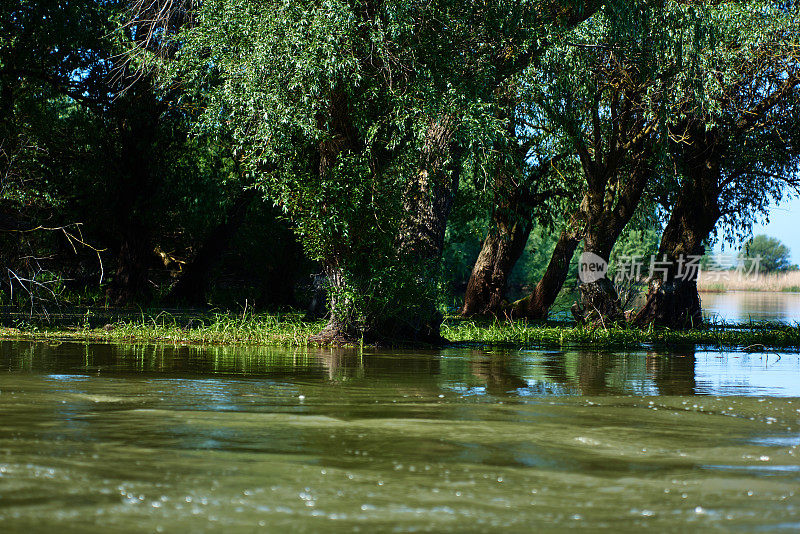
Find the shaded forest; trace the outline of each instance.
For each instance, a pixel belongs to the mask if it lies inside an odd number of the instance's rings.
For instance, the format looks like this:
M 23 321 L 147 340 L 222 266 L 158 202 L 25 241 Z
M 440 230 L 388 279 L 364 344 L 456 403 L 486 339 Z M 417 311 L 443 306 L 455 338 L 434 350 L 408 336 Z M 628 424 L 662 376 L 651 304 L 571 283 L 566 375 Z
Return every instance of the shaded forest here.
M 696 275 L 691 266 L 715 240 L 742 240 L 777 200 L 799 193 L 800 135 L 800 22 L 795 1 L 652 2 L 559 0 L 460 2 L 344 1 L 161 0 L 30 2 L 15 0 L 0 8 L 0 304 L 35 310 L 62 306 L 302 309 L 329 322 L 313 341 L 439 341 L 443 314 L 536 321 L 568 308 L 577 322 L 691 328 L 703 324 Z M 660 268 L 625 282 L 614 276 L 625 257 L 656 257 Z M 580 256 L 588 253 L 611 268 L 590 280 L 578 276 Z

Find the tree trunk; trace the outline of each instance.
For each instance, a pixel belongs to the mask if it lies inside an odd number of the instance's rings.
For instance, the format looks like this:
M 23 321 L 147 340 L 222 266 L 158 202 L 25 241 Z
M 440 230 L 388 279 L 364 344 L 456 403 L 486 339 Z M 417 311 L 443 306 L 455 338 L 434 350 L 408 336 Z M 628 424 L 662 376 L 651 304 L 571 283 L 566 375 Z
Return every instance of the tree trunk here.
M 591 323 L 605 327 L 625 320 L 620 299 L 612 281 L 605 274 L 597 279 L 589 279 L 581 271 L 585 261 L 602 261 L 608 267 L 611 251 L 628 220 L 617 219 L 607 213 L 591 213 L 587 227 L 587 231 L 584 241 L 584 249 L 579 267 L 578 299 L 571 308 L 571 312 L 577 323 Z
M 616 102 L 611 105 L 614 126 L 607 141 L 608 149 L 604 151 L 603 132 L 600 128 L 602 101 L 598 93 L 595 101 L 593 126 L 587 139 L 582 135 L 576 136 L 576 148 L 587 186 L 584 196 L 578 209 L 569 222 L 571 228 L 562 232 L 547 271 L 532 294 L 512 305 L 512 316 L 545 319 L 565 280 L 572 255 L 581 240 L 585 241 L 584 251 L 595 255 L 607 265 L 611 251 L 622 231 L 635 212 L 651 173 L 652 138 L 653 124 L 648 124 L 634 113 L 637 106 L 620 93 Z M 623 319 L 620 301 L 611 281 L 604 276 L 598 280 L 590 280 L 581 286 L 579 302 L 571 309 L 578 321 L 616 322 Z M 624 180 L 628 170 L 631 174 Z
M 346 277 L 340 266 L 341 260 L 337 246 L 332 246 L 329 255 L 323 261 L 323 265 L 328 293 L 328 323 L 320 332 L 309 337 L 309 342 L 327 345 L 337 345 L 357 342 L 363 336 L 356 318 L 350 316 L 347 303 L 339 300 L 341 295 L 346 294 Z M 320 120 L 320 130 L 328 129 L 330 136 L 319 143 L 318 150 L 319 161 L 318 170 L 320 177 L 328 176 L 342 153 L 360 150 L 359 136 L 351 117 L 348 95 L 342 90 L 338 88 L 331 93 L 328 109 L 328 121 Z
M 495 212 L 489 233 L 483 242 L 481 250 L 472 271 L 466 290 L 463 307 L 460 312 L 462 316 L 496 316 L 501 312 L 503 299 L 509 274 L 522 254 L 528 240 L 532 227 L 530 216 L 526 214 L 520 214 L 521 220 L 510 222 Z
M 504 299 L 508 277 L 525 249 L 533 224 L 534 211 L 555 196 L 565 196 L 564 190 L 541 190 L 541 184 L 557 163 L 565 154 L 556 155 L 538 164 L 535 168 L 522 171 L 530 164 L 525 161 L 529 158 L 530 143 L 521 141 L 518 136 L 518 123 L 515 112 L 519 99 L 516 88 L 512 85 L 502 94 L 503 105 L 500 109 L 498 118 L 506 121 L 506 139 L 500 142 L 501 158 L 495 163 L 494 184 L 496 203 L 492 211 L 489 230 L 482 244 L 481 250 L 471 273 L 460 314 L 465 317 L 472 316 L 494 317 L 503 313 Z
M 436 308 L 436 286 L 443 247 L 445 230 L 458 184 L 462 153 L 452 139 L 458 123 L 455 117 L 444 115 L 432 121 L 427 128 L 416 174 L 410 179 L 401 202 L 405 216 L 401 222 L 397 242 L 397 267 L 410 274 L 408 287 L 402 287 L 401 296 L 386 294 L 377 295 L 378 299 L 396 299 L 390 311 L 383 313 L 368 301 L 358 317 L 346 296 L 351 291 L 360 289 L 347 287 L 348 280 L 339 257 L 335 252 L 325 259 L 324 266 L 330 287 L 330 314 L 328 323 L 320 333 L 310 338 L 311 342 L 323 344 L 337 344 L 357 342 L 362 339 L 369 343 L 397 344 L 402 343 L 424 343 L 437 344 L 442 341 L 439 331 L 442 317 Z M 320 145 L 320 174 L 327 173 L 341 153 L 347 150 L 359 150 L 356 131 L 350 121 L 345 94 L 337 94 L 332 98 L 330 127 L 334 135 Z M 390 288 L 386 291 L 393 291 L 399 288 Z
M 443 318 L 436 306 L 437 285 L 447 223 L 459 184 L 463 150 L 453 139 L 458 123 L 457 117 L 444 114 L 429 124 L 422 149 L 418 171 L 406 189 L 403 200 L 405 217 L 401 224 L 398 239 L 398 263 L 404 269 L 410 269 L 414 274 L 413 299 L 406 295 L 402 308 L 408 310 L 391 317 L 380 318 L 372 328 L 371 337 L 392 342 L 405 342 L 435 344 L 441 343 L 440 326 Z
M 696 280 L 661 279 L 655 278 L 650 280 L 647 298 L 645 305 L 638 313 L 634 319 L 634 324 L 641 326 L 651 324 L 680 330 L 701 326 L 703 321 L 701 305 Z
M 664 268 L 656 275 L 651 278 L 646 303 L 633 320 L 638 326 L 651 324 L 678 329 L 697 327 L 702 324 L 702 313 L 697 285 L 698 269 L 686 268 L 687 263 L 693 259 L 699 260 L 705 251 L 703 243 L 709 237 L 721 215 L 719 204 L 720 184 L 720 160 L 721 148 L 714 132 L 706 130 L 704 126 L 700 125 L 690 130 L 690 144 L 681 148 L 680 156 L 684 167 L 685 178 L 659 245 L 658 259 Z
M 171 304 L 180 304 L 201 307 L 207 305 L 206 296 L 209 287 L 212 269 L 218 262 L 230 245 L 231 240 L 243 223 L 248 208 L 252 202 L 258 195 L 258 191 L 254 189 L 248 189 L 240 194 L 235 200 L 222 222 L 210 232 L 194 257 L 183 269 L 180 277 L 167 296 L 166 301 Z
M 421 150 L 419 167 L 415 177 L 410 181 L 404 194 L 403 203 L 405 217 L 401 224 L 398 247 L 401 256 L 418 264 L 432 261 L 436 262 L 442 255 L 446 226 L 459 182 L 460 150 L 458 146 L 450 144 L 458 122 L 454 117 L 446 115 L 431 123 L 428 127 L 424 144 Z
M 363 338 L 363 333 L 358 326 L 357 321 L 343 312 L 347 310 L 346 303 L 338 302 L 339 296 L 345 294 L 345 277 L 340 268 L 330 265 L 326 265 L 325 270 L 326 285 L 328 289 L 328 321 L 324 328 L 318 333 L 309 337 L 309 342 L 325 345 L 338 345 L 354 343 Z
M 124 305 L 143 300 L 147 300 L 150 293 L 148 278 L 149 269 L 153 265 L 155 256 L 151 246 L 147 229 L 140 225 L 131 224 L 123 231 L 116 259 L 116 267 L 112 282 L 109 287 L 108 294 L 114 305 Z
M 535 320 L 541 320 L 546 319 L 550 308 L 555 301 L 567 277 L 571 260 L 577 247 L 581 240 L 579 234 L 572 227 L 562 230 L 546 270 L 543 276 L 531 294 L 513 303 L 510 308 L 510 318 L 525 318 Z
M 607 180 L 602 181 L 603 187 L 603 195 L 590 196 L 586 204 L 587 216 L 586 233 L 584 239 L 584 253 L 592 254 L 608 266 L 612 250 L 622 232 L 633 216 L 641 200 L 645 188 L 652 172 L 652 168 L 647 160 L 648 152 L 643 152 L 629 179 L 622 184 L 620 180 L 607 191 Z M 605 275 L 596 280 L 581 280 L 578 302 L 573 305 L 571 311 L 574 317 L 579 323 L 588 322 L 605 326 L 625 320 L 622 304 L 613 282 Z M 618 199 L 614 205 L 614 198 L 618 194 Z
M 460 314 L 465 317 L 472 316 L 492 317 L 502 314 L 503 304 L 508 277 L 525 249 L 533 224 L 533 212 L 555 195 L 564 195 L 564 191 L 530 191 L 538 188 L 543 179 L 563 156 L 559 155 L 542 162 L 523 179 L 518 173 L 526 164 L 525 160 L 528 155 L 529 146 L 515 142 L 505 149 L 510 155 L 510 162 L 499 162 L 494 185 L 496 192 L 496 204 L 492 212 L 489 229 L 471 273 Z M 503 116 L 509 120 L 508 138 L 516 140 L 516 123 L 512 120 L 513 112 Z M 529 186 L 523 185 L 524 180 Z
M 612 281 L 605 276 L 595 281 L 581 283 L 578 288 L 579 294 L 578 302 L 574 303 L 570 310 L 577 323 L 590 323 L 605 327 L 625 320 L 620 299 Z

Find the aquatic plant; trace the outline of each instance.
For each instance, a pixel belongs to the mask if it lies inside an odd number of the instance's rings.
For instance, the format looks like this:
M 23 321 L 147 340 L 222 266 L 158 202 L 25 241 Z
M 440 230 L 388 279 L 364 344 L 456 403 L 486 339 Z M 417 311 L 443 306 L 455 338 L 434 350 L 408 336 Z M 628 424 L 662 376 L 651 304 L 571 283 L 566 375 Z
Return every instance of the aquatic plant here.
M 651 326 L 643 329 L 622 324 L 607 327 L 559 322 L 540 322 L 464 319 L 447 316 L 442 325 L 442 336 L 451 343 L 475 343 L 491 345 L 511 345 L 519 347 L 565 347 L 588 346 L 595 348 L 633 348 L 686 345 L 701 345 L 717 347 L 752 347 L 800 349 L 800 324 L 753 322 L 743 324 L 711 323 L 702 328 L 683 331 Z M 142 312 L 137 316 L 122 317 L 100 326 L 92 326 L 86 321 L 68 325 L 54 325 L 32 320 L 16 322 L 13 327 L 0 328 L 0 338 L 73 339 L 119 342 L 138 341 L 190 344 L 239 344 L 300 346 L 312 344 L 308 340 L 324 323 L 320 321 L 307 321 L 297 312 L 275 313 L 243 313 L 239 314 L 219 312 L 193 315 L 161 311 L 154 313 Z

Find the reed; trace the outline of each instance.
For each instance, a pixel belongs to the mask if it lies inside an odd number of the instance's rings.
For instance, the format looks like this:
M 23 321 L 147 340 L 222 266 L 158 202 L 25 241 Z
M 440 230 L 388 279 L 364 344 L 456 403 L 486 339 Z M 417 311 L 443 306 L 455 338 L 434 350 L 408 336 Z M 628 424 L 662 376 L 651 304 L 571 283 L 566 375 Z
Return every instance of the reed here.
M 741 291 L 786 292 L 800 292 L 800 271 L 791 271 L 782 273 L 760 274 L 754 277 L 731 271 L 725 271 L 717 273 L 703 272 L 698 279 L 698 290 L 708 292 Z

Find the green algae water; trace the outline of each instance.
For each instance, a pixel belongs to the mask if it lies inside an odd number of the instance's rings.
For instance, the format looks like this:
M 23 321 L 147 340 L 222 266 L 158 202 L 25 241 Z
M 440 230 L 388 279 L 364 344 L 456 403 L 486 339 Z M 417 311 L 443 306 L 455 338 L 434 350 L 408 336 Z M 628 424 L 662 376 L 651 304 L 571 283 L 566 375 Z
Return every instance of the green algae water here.
M 559 531 L 660 532 L 797 531 L 800 527 L 800 360 L 797 354 L 691 351 L 622 353 L 484 350 L 461 348 L 433 352 L 42 343 L 0 341 L 0 532 L 506 532 Z

